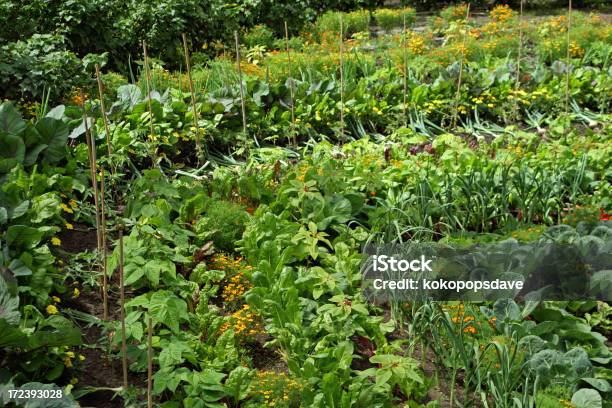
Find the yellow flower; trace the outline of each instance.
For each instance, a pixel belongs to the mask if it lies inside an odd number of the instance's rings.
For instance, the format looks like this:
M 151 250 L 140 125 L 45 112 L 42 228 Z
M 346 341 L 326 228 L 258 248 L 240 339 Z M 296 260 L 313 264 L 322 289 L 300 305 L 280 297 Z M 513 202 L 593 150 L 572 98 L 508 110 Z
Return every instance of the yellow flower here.
M 58 310 L 56 306 L 54 305 L 49 305 L 46 307 L 46 311 L 49 315 L 53 315 L 58 313 Z
M 69 206 L 64 203 L 61 203 L 60 207 L 61 207 L 63 211 L 68 213 L 72 214 L 73 212 L 72 208 L 68 207 Z
M 66 223 L 65 226 L 65 228 L 69 230 L 73 230 L 74 228 L 74 226 L 70 223 Z
M 75 209 L 78 207 L 77 202 L 73 199 L 72 198 L 69 202 L 70 208 L 71 206 L 74 210 Z
M 56 303 L 60 303 L 61 302 L 60 298 L 56 296 L 52 296 L 52 300 Z
M 80 354 L 79 353 L 79 357 L 78 355 L 80 361 L 84 361 L 86 358 L 84 355 Z
M 61 240 L 57 237 L 52 237 L 51 240 L 51 244 L 55 246 L 60 246 L 61 244 Z
M 74 385 L 78 383 L 78 379 L 74 377 L 70 380 L 70 383 Z
M 74 352 L 70 351 L 68 351 L 67 353 L 66 351 L 66 356 L 68 356 L 70 358 L 74 358 L 75 356 Z
M 74 288 L 72 297 L 74 298 L 78 298 L 80 295 L 80 290 L 78 288 Z
M 64 359 L 64 363 L 65 367 L 70 368 L 73 366 L 72 363 L 72 359 L 71 361 L 70 357 L 67 357 Z

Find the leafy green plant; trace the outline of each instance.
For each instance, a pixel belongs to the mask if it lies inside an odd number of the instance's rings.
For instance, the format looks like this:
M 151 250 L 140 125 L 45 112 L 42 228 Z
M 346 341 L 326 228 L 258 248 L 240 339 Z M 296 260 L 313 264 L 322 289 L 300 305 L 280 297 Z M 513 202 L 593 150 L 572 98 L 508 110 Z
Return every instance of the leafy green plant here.
M 377 9 L 373 12 L 374 19 L 379 26 L 385 30 L 390 30 L 394 28 L 402 28 L 405 21 L 407 27 L 410 27 L 414 22 L 416 18 L 416 12 L 413 8 L 409 8 L 397 9 L 389 9 L 385 8 Z
M 3 45 L 0 49 L 0 58 L 3 62 L 0 66 L 0 91 L 3 95 L 17 99 L 21 97 L 41 99 L 45 91 L 53 93 L 53 100 L 57 100 L 73 88 L 86 83 L 82 62 L 73 52 L 68 50 L 66 38 L 61 35 L 43 34 L 34 34 L 32 37 Z

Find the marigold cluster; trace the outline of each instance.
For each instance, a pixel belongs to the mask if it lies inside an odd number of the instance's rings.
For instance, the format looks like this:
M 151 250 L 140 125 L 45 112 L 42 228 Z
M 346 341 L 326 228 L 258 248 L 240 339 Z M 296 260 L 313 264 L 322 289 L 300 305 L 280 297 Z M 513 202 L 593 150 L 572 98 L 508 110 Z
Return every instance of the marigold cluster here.
M 493 8 L 490 13 L 490 18 L 495 21 L 499 21 L 499 22 L 503 23 L 509 20 L 514 17 L 514 11 L 506 4 L 498 5 Z
M 409 38 L 407 46 L 410 52 L 416 55 L 420 55 L 424 53 L 426 47 L 425 46 L 425 40 L 423 36 L 417 35 L 413 35 Z
M 246 304 L 239 310 L 231 315 L 227 321 L 220 327 L 220 332 L 223 333 L 229 329 L 232 328 L 237 336 L 246 337 L 251 337 L 264 332 L 260 316 L 250 310 L 250 306 Z
M 240 272 L 230 278 L 228 283 L 224 287 L 222 293 L 222 297 L 225 302 L 234 302 L 240 299 L 247 290 L 252 286 L 250 282 L 246 276 L 241 272 Z
M 262 398 L 265 405 L 269 407 L 278 406 L 287 406 L 290 400 L 298 399 L 303 387 L 298 381 L 291 379 L 284 373 L 279 373 L 272 371 L 258 371 L 256 378 L 256 387 L 254 393 Z

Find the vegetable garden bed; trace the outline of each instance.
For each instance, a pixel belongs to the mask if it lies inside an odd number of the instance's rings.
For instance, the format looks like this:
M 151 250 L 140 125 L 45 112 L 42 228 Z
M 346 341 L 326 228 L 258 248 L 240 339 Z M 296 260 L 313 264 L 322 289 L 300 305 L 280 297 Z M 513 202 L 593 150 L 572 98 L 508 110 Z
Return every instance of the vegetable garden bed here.
M 282 37 L 261 26 L 235 33 L 234 43 L 207 43 L 215 57 L 207 61 L 184 36 L 179 70 L 169 71 L 144 45 L 131 81 L 104 68 L 102 58 L 86 68 L 86 85 L 67 91 L 62 105 L 5 101 L 0 106 L 0 403 L 11 406 L 299 407 L 612 407 L 611 295 L 612 213 L 611 28 L 607 17 L 578 11 L 533 20 L 506 6 L 495 6 L 486 18 L 473 19 L 468 5 L 458 5 L 431 16 L 422 29 L 414 30 L 413 9 L 325 13 L 299 37 Z M 569 244 L 597 257 L 597 269 L 586 275 L 603 288 L 600 300 L 394 301 L 371 303 L 364 293 L 362 262 L 370 245 L 419 243 L 455 245 L 541 243 Z M 45 388 L 63 393 L 56 400 L 16 399 L 14 390 Z M 371 36 L 371 13 L 386 30 Z

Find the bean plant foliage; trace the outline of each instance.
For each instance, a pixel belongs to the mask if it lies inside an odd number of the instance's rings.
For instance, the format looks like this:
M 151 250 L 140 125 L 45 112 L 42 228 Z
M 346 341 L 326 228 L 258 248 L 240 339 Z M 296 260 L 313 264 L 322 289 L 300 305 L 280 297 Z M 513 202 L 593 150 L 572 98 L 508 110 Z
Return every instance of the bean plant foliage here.
M 493 7 L 488 17 L 466 20 L 467 5 L 454 5 L 422 20 L 414 8 L 428 2 L 412 2 L 397 9 L 382 8 L 378 1 L 300 1 L 283 4 L 269 1 L 72 1 L 4 2 L 0 7 L 0 66 L 3 100 L 0 104 L 0 406 L 117 406 L 204 407 L 396 407 L 429 408 L 450 406 L 611 408 L 612 394 L 611 312 L 612 282 L 610 55 L 612 33 L 602 15 L 574 11 L 568 42 L 560 42 L 558 32 L 567 33 L 567 15 L 531 16 L 527 26 L 508 5 Z M 460 246 L 488 245 L 491 254 L 529 264 L 545 250 L 525 254 L 523 247 L 570 246 L 589 260 L 588 284 L 604 298 L 560 301 L 506 298 L 493 301 L 371 300 L 361 270 L 369 247 L 415 243 Z M 62 390 L 61 399 L 40 401 L 15 399 L 13 389 Z M 181 34 L 186 33 L 195 64 L 185 74 Z M 245 38 L 238 72 L 233 31 Z M 92 74 L 97 63 L 102 68 L 100 95 Z M 150 47 L 150 59 L 139 61 L 143 39 Z M 27 95 L 42 98 L 36 104 L 20 98 Z M 135 66 L 129 77 L 115 71 Z

